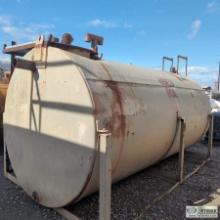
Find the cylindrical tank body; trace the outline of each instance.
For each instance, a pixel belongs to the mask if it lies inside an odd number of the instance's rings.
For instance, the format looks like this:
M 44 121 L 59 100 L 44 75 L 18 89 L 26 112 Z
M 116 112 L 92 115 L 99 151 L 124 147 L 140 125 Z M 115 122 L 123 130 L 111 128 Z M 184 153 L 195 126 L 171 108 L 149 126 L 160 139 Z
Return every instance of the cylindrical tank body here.
M 153 164 L 162 159 L 178 151 L 178 146 L 172 144 L 176 134 L 177 122 L 177 115 L 182 116 L 186 122 L 185 139 L 185 145 L 188 146 L 199 140 L 208 127 L 208 115 L 210 111 L 208 98 L 199 86 L 190 80 L 177 75 L 154 70 L 138 68 L 132 65 L 119 64 L 111 62 L 91 60 L 57 48 L 49 47 L 47 53 L 47 63 L 46 68 L 39 69 L 34 73 L 21 69 L 16 69 L 11 80 L 8 92 L 4 117 L 5 141 L 13 168 L 19 184 L 31 197 L 41 204 L 50 207 L 60 207 L 76 201 L 98 189 L 99 180 L 98 175 L 98 136 L 97 129 L 107 128 L 112 134 L 112 173 L 113 183 Z M 28 59 L 33 58 L 34 49 L 23 58 Z

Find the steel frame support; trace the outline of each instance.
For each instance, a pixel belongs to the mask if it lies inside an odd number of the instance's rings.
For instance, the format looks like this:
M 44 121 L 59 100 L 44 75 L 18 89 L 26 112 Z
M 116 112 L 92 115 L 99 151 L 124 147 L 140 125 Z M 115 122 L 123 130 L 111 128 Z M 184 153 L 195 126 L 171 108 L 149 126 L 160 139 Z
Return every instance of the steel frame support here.
M 106 130 L 100 130 L 99 133 L 100 140 L 99 151 L 99 202 L 99 219 L 102 220 L 110 220 L 111 218 L 111 183 L 112 175 L 111 177 L 112 172 L 111 159 L 112 148 L 111 133 L 110 133 Z
M 209 126 L 208 145 L 208 150 L 206 159 L 196 168 L 190 173 L 184 177 L 184 162 L 185 148 L 184 139 L 185 123 L 183 118 L 178 118 L 179 128 L 180 128 L 178 132 L 179 132 L 179 161 L 178 176 L 178 180 L 181 185 L 185 179 L 186 180 L 187 179 L 195 173 L 211 159 L 213 146 L 213 132 L 214 116 L 215 115 L 211 114 L 209 116 Z

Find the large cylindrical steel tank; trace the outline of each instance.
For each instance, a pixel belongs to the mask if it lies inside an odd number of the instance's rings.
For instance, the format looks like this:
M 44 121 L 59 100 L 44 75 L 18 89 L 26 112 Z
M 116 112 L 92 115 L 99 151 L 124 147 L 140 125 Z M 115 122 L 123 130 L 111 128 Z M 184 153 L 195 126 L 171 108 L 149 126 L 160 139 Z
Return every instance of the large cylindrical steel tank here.
M 92 60 L 57 48 L 49 47 L 47 51 L 47 63 L 46 68 L 39 68 L 37 72 L 31 74 L 31 71 L 17 68 L 12 77 L 8 91 L 4 116 L 5 142 L 12 165 L 19 184 L 27 193 L 41 204 L 50 207 L 60 207 L 76 201 L 98 189 L 98 144 L 97 123 L 99 129 L 106 128 L 112 133 L 112 151 L 113 182 L 117 181 L 153 164 L 166 157 L 177 152 L 179 146 L 175 145 L 171 148 L 177 127 L 177 114 L 182 116 L 186 121 L 185 140 L 185 145 L 189 146 L 199 140 L 206 130 L 208 125 L 208 116 L 210 109 L 208 97 L 195 82 L 177 75 L 159 71 L 139 68 L 132 65 L 127 65 L 104 61 Z M 33 49 L 23 58 L 31 60 L 35 49 Z

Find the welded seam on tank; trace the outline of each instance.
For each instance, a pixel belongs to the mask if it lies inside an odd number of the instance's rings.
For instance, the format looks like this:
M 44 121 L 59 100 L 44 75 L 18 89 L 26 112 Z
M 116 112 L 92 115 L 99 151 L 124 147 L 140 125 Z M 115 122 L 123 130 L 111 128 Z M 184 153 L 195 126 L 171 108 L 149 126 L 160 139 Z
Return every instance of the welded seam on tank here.
M 173 147 L 177 137 L 178 130 L 180 126 L 178 122 L 178 113 L 177 111 L 177 116 L 176 123 L 175 132 L 172 140 L 170 145 L 169 146 L 166 151 L 160 158 L 156 163 L 160 162 L 161 161 L 166 158 L 166 157 L 169 153 Z
M 130 86 L 132 85 L 133 86 L 137 86 L 135 87 L 141 86 L 139 87 L 143 86 L 142 87 L 146 86 L 151 87 L 157 87 L 161 88 L 162 87 L 166 87 L 166 86 L 159 84 L 152 84 L 146 83 L 132 82 L 124 81 L 112 80 L 115 81 L 119 84 Z M 202 89 L 190 88 L 175 86 L 170 86 L 173 88 L 181 89 L 186 90 L 191 90 L 204 92 L 203 91 Z M 103 79 L 97 79 L 87 78 L 87 80 L 92 81 L 99 81 L 97 82 L 110 81 L 111 83 L 111 80 Z
M 158 161 L 158 162 L 161 161 L 166 158 L 169 153 L 173 147 L 176 140 L 178 131 L 179 129 L 178 116 L 181 115 L 182 115 L 180 109 L 178 101 L 179 100 L 175 97 L 179 97 L 177 95 L 173 98 L 172 99 L 172 103 L 173 101 L 176 108 L 176 126 L 174 135 L 172 140 L 169 146 L 166 151 L 161 157 Z M 175 87 L 171 87 L 174 88 L 174 92 L 175 91 Z M 176 92 L 175 93 L 176 95 Z
M 84 184 L 81 190 L 76 197 L 72 199 L 67 205 L 75 202 L 79 200 L 83 194 L 87 187 L 91 179 L 95 165 L 96 160 L 97 156 L 98 144 L 98 140 L 96 124 L 96 117 L 94 114 L 94 120 L 95 130 L 94 128 L 95 134 L 95 146 L 93 160 L 91 165 L 91 169 L 89 171 L 88 175 Z M 84 81 L 89 93 L 89 95 L 91 99 L 93 110 L 95 107 L 95 106 L 92 93 L 91 92 L 90 88 L 88 84 L 87 80 L 81 67 L 77 65 L 75 65 L 76 68 L 79 72 L 83 80 Z M 69 56 L 66 57 L 69 59 Z M 74 62 L 71 63 L 75 64 Z
M 79 193 L 79 195 L 75 197 L 71 203 L 72 203 L 78 200 L 83 194 L 89 184 L 90 181 L 92 176 L 96 161 L 97 157 L 97 153 L 99 149 L 99 139 L 97 131 L 96 121 L 97 119 L 95 114 L 94 116 L 94 121 L 95 129 L 94 127 L 95 133 L 95 146 L 93 160 L 90 171 L 88 175 L 85 183 L 82 189 Z M 80 73 L 80 74 L 84 81 L 87 88 L 88 89 L 92 104 L 93 110 L 94 112 L 95 108 L 95 103 L 94 101 L 92 92 L 84 74 L 84 73 L 80 67 L 78 66 L 76 66 L 76 67 Z
M 153 84 L 137 82 L 121 81 L 114 80 L 118 82 L 116 83 L 122 84 L 126 84 L 136 86 L 144 86 L 159 87 L 163 87 L 163 85 L 159 84 Z M 70 60 L 72 61 L 67 63 L 69 64 L 72 63 L 79 68 L 88 72 L 92 75 L 92 76 L 97 77 L 96 75 L 87 68 L 84 66 L 79 65 L 76 61 Z M 193 90 L 198 91 L 202 91 L 204 90 L 197 88 L 199 89 L 188 87 L 190 88 L 181 87 L 177 86 L 173 86 L 174 88 L 185 89 Z M 109 81 L 104 79 L 91 78 L 87 78 L 86 76 L 86 80 L 95 81 Z M 102 67 L 105 64 L 102 62 L 97 62 L 96 60 L 96 62 L 101 64 Z M 105 66 L 102 68 L 107 69 Z M 176 78 L 175 76 L 172 77 L 175 77 L 174 79 L 176 80 Z
M 119 154 L 116 162 L 113 168 L 112 167 L 112 172 L 113 174 L 116 170 L 118 166 L 123 152 L 124 146 L 124 144 L 125 132 L 123 130 L 122 132 L 122 136 L 124 136 L 124 137 L 121 137 Z M 115 80 L 112 77 L 111 73 L 110 73 L 108 68 L 107 68 L 103 62 L 99 62 L 102 67 L 106 73 L 109 78 L 109 80 L 105 80 L 103 81 L 111 82 Z M 121 103 L 118 104 L 122 106 L 120 106 L 121 108 L 122 113 L 123 111 L 123 104 Z M 118 80 L 117 83 L 118 85 Z M 122 121 L 121 123 L 123 123 Z M 113 91 L 112 92 L 113 94 Z

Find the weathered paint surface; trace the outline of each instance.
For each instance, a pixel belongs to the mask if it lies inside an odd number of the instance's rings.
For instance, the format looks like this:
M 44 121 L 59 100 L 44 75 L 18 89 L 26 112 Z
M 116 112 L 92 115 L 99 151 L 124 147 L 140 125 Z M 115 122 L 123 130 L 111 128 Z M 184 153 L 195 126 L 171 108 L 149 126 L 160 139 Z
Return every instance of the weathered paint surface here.
M 189 80 L 176 75 L 158 71 L 138 68 L 131 65 L 126 65 L 103 61 L 96 61 L 81 57 L 73 53 L 49 47 L 48 54 L 47 69 L 39 70 L 37 79 L 31 78 L 32 74 L 26 70 L 16 70 L 12 79 L 6 103 L 6 110 L 4 120 L 6 141 L 14 169 L 20 184 L 29 195 L 37 199 L 39 203 L 51 207 L 60 207 L 76 201 L 98 189 L 98 145 L 96 121 L 99 129 L 108 129 L 112 134 L 112 177 L 114 182 L 134 173 L 178 151 L 178 146 L 173 144 L 176 132 L 177 116 L 181 115 L 186 121 L 185 145 L 189 146 L 198 140 L 207 128 L 209 109 L 208 98 L 197 84 Z M 25 58 L 31 58 L 32 51 Z

